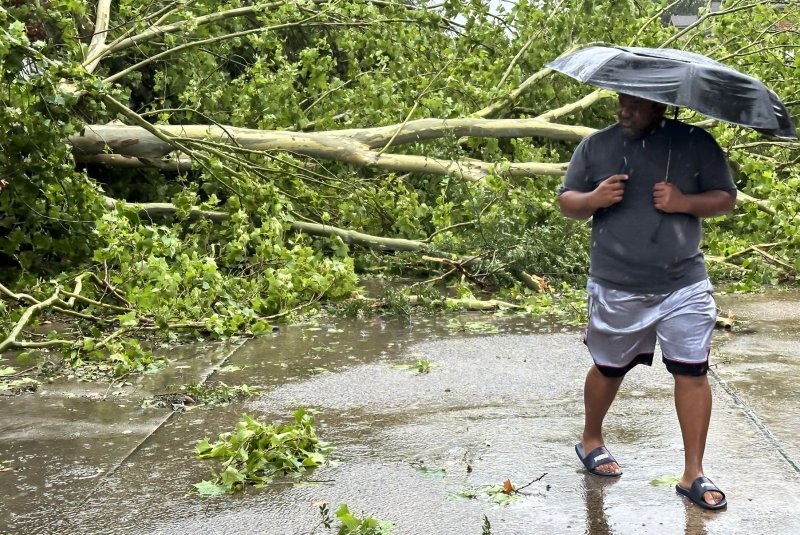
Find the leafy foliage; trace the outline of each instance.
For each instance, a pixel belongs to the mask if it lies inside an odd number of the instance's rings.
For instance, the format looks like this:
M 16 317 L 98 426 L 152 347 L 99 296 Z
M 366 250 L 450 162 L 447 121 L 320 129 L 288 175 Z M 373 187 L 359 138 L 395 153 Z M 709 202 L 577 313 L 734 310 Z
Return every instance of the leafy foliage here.
M 248 398 L 260 394 L 259 389 L 246 385 L 238 385 L 230 386 L 222 382 L 208 384 L 194 383 L 183 385 L 168 385 L 166 393 L 156 395 L 152 397 L 142 399 L 139 404 L 143 407 L 150 407 L 169 408 L 175 411 L 182 412 L 197 406 L 213 406 L 226 405 L 233 401 Z
M 518 487 L 511 482 L 510 479 L 506 479 L 502 484 L 496 485 L 485 485 L 467 488 L 455 494 L 456 497 L 472 499 L 476 499 L 480 496 L 484 495 L 488 496 L 491 502 L 502 505 L 508 505 L 518 500 L 527 493 L 521 492 L 534 483 L 544 478 L 547 474 L 546 473 L 526 484 Z M 485 519 L 484 528 L 490 528 L 487 518 Z M 550 487 L 548 484 L 546 488 L 548 491 Z
M 313 423 L 313 417 L 303 409 L 298 409 L 294 414 L 295 424 L 276 425 L 266 424 L 246 415 L 236 425 L 235 431 L 220 434 L 217 442 L 211 443 L 208 438 L 202 440 L 195 447 L 198 459 L 216 459 L 220 464 L 219 470 L 213 470 L 214 478 L 194 485 L 198 493 L 204 496 L 212 496 L 244 490 L 247 485 L 261 487 L 280 476 L 301 477 L 307 468 L 322 465 L 332 447 L 326 443 L 318 440 Z
M 459 318 L 452 318 L 447 325 L 448 329 L 458 332 L 465 332 L 475 334 L 495 334 L 499 333 L 499 329 L 490 323 L 479 321 L 464 321 Z
M 337 517 L 342 524 L 340 528 L 337 532 L 338 535 L 391 535 L 394 522 L 379 520 L 369 516 L 359 517 L 352 513 L 346 504 L 341 504 L 335 513 Z
M 390 535 L 393 528 L 394 522 L 378 520 L 370 516 L 365 515 L 361 517 L 357 516 L 350 511 L 347 504 L 341 504 L 336 510 L 335 515 L 341 524 L 337 532 L 338 535 Z M 320 525 L 327 529 L 331 529 L 335 520 L 331 517 L 327 502 L 324 502 L 319 505 L 319 512 L 321 519 Z
M 467 488 L 455 494 L 456 497 L 471 499 L 476 499 L 482 496 L 487 496 L 490 502 L 500 505 L 508 505 L 521 499 L 523 497 L 513 490 L 508 491 L 502 483 L 497 485 L 486 485 Z
M 410 371 L 418 375 L 425 374 L 429 373 L 432 367 L 435 367 L 437 364 L 427 359 L 419 358 L 408 364 L 401 364 L 393 366 L 396 367 L 394 368 Z
M 34 392 L 38 389 L 40 382 L 28 377 L 25 377 L 17 379 L 5 379 L 0 376 L 0 395 L 13 394 L 17 394 L 25 392 Z
M 102 349 L 97 349 L 94 340 L 88 337 L 83 343 L 82 347 L 71 350 L 67 362 L 77 376 L 82 380 L 97 380 L 108 377 L 117 382 L 130 375 L 138 375 L 156 372 L 168 364 L 168 359 L 162 356 L 157 356 L 150 350 L 146 349 L 136 340 L 130 339 L 110 342 Z

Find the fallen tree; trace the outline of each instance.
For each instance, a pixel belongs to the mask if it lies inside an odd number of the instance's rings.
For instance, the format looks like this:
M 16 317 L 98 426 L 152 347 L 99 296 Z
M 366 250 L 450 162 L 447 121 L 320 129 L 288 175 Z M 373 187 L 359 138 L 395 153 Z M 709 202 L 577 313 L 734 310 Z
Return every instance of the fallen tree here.
M 78 161 L 88 157 L 104 155 L 117 155 L 140 159 L 145 165 L 162 166 L 161 158 L 176 151 L 175 142 L 200 150 L 209 145 L 230 145 L 247 151 L 266 152 L 286 152 L 383 170 L 405 173 L 423 173 L 433 175 L 453 175 L 472 181 L 481 181 L 489 174 L 508 176 L 535 176 L 540 175 L 563 176 L 567 163 L 513 162 L 500 170 L 492 163 L 472 159 L 450 160 L 414 155 L 395 154 L 384 152 L 387 147 L 446 137 L 488 137 L 492 138 L 533 137 L 578 141 L 596 130 L 588 127 L 561 125 L 535 119 L 511 119 L 503 120 L 469 119 L 443 120 L 422 119 L 417 121 L 387 127 L 319 132 L 263 131 L 216 125 L 169 125 L 152 127 L 161 137 L 142 127 L 109 125 L 88 125 L 83 134 L 70 136 L 69 140 Z M 109 158 L 93 161 L 111 166 L 126 165 L 124 160 Z

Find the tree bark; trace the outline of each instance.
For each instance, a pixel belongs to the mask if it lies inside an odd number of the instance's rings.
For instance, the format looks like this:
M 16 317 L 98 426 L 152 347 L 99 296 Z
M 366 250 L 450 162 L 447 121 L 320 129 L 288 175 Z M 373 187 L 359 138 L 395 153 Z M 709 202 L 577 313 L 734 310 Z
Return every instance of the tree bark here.
M 287 151 L 317 158 L 339 161 L 358 166 L 374 167 L 391 171 L 428 173 L 438 175 L 456 175 L 472 181 L 480 181 L 488 174 L 498 172 L 494 164 L 472 159 L 450 160 L 421 156 L 381 152 L 390 141 L 396 145 L 451 136 L 500 137 L 539 137 L 578 141 L 595 131 L 591 128 L 556 124 L 536 119 L 502 120 L 468 119 L 423 119 L 385 127 L 316 132 L 264 131 L 226 126 L 204 125 L 154 125 L 165 136 L 186 143 L 193 141 L 226 144 L 257 151 Z M 150 160 L 157 168 L 162 166 L 156 162 L 175 150 L 166 141 L 138 126 L 104 125 L 89 125 L 82 135 L 70 136 L 69 140 L 78 161 L 101 161 L 105 164 L 130 166 L 132 161 L 108 156 L 108 154 Z M 527 162 L 509 164 L 501 174 L 509 176 L 564 175 L 567 163 L 549 163 Z
M 99 54 L 105 47 L 110 18 L 111 4 L 111 0 L 98 0 L 96 10 L 96 20 L 92 38 L 86 56 L 91 59 L 84 63 L 84 67 L 89 74 L 94 71 L 99 63 L 100 59 Z

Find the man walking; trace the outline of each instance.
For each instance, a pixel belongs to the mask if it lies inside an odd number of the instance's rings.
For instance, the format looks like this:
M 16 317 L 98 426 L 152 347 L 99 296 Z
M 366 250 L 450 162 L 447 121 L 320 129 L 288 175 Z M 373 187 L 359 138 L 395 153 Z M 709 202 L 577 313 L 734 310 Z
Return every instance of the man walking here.
M 585 422 L 581 442 L 575 446 L 579 457 L 591 474 L 619 477 L 622 469 L 603 444 L 602 423 L 626 373 L 638 364 L 651 365 L 657 339 L 668 371 L 674 376 L 675 403 L 684 443 L 685 469 L 676 490 L 704 508 L 718 510 L 728 505 L 724 495 L 704 474 L 702 463 L 710 419 L 712 400 L 707 375 L 711 338 L 716 318 L 716 308 L 702 253 L 698 250 L 701 236 L 700 218 L 718 216 L 734 209 L 736 189 L 723 153 L 711 136 L 702 129 L 664 118 L 665 105 L 633 96 L 619 94 L 618 123 L 584 139 L 574 153 L 558 198 L 563 215 L 579 219 L 592 218 L 591 256 L 588 289 L 589 318 L 585 341 L 594 362 L 586 377 L 584 390 Z

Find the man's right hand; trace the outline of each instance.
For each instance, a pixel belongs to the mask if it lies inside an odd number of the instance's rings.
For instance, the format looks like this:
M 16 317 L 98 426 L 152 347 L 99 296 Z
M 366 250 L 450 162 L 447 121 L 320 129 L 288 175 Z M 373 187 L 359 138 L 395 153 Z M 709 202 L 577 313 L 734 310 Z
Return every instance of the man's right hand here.
M 591 202 L 595 207 L 595 209 L 606 208 L 622 201 L 624 193 L 625 183 L 628 180 L 629 176 L 625 174 L 615 174 L 600 183 L 597 187 L 591 194 L 592 198 Z
M 563 214 L 569 217 L 579 219 L 586 219 L 590 217 L 599 209 L 609 207 L 621 201 L 623 197 L 625 183 L 628 179 L 628 175 L 622 174 L 617 174 L 611 176 L 600 183 L 593 191 L 587 192 L 568 190 L 558 196 L 559 205 Z

